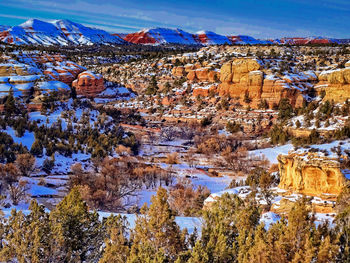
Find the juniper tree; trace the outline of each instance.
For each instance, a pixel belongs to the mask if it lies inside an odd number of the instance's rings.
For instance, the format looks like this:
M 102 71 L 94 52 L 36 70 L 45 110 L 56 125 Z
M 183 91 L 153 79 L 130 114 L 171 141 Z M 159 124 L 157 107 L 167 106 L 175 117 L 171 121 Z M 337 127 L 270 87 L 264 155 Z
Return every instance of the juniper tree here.
M 132 244 L 130 255 L 128 262 L 173 262 L 181 251 L 185 251 L 185 235 L 179 228 L 175 221 L 175 215 L 168 203 L 168 195 L 166 190 L 160 187 L 158 190 L 156 195 L 151 198 L 151 204 L 149 208 L 143 207 L 143 215 L 139 216 L 136 221 L 136 225 L 134 230 L 132 233 Z
M 56 207 L 50 214 L 50 227 L 53 236 L 51 242 L 51 249 L 52 249 L 50 257 L 56 261 L 54 262 L 79 262 L 83 261 L 90 262 L 98 256 L 98 249 L 101 245 L 102 241 L 100 237 L 100 231 L 101 227 L 99 223 L 97 213 L 90 213 L 86 204 L 81 197 L 78 188 L 73 188 L 70 192 Z

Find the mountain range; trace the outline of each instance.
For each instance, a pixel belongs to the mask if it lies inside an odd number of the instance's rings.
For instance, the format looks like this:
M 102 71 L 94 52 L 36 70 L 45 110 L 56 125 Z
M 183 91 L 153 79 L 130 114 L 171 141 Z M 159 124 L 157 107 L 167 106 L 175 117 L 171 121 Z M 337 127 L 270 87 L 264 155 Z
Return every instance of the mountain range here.
M 305 38 L 301 37 L 266 40 L 261 40 L 245 35 L 229 36 L 220 35 L 210 31 L 201 31 L 194 34 L 178 29 L 160 28 L 144 29 L 135 33 L 125 34 L 111 34 L 103 30 L 89 27 L 67 20 L 56 20 L 47 22 L 36 19 L 30 19 L 25 22 L 17 26 L 9 27 L 0 25 L 0 41 L 11 44 L 46 45 L 44 46 L 57 45 L 65 46 L 70 45 L 116 44 L 124 44 L 128 43 L 153 45 L 162 44 L 202 45 L 235 44 L 316 44 L 339 43 L 349 43 L 349 39 L 335 39 L 320 37 L 311 37 Z
M 46 22 L 36 19 L 30 19 L 25 22 L 17 26 L 5 28 L 0 33 L 0 41 L 13 44 L 35 44 L 48 46 L 53 45 L 59 45 L 66 46 L 70 44 L 77 45 L 108 44 L 106 43 L 117 44 L 121 44 L 126 42 L 119 37 L 110 34 L 103 30 L 87 27 L 77 23 L 72 22 L 68 20 L 55 20 L 50 22 Z

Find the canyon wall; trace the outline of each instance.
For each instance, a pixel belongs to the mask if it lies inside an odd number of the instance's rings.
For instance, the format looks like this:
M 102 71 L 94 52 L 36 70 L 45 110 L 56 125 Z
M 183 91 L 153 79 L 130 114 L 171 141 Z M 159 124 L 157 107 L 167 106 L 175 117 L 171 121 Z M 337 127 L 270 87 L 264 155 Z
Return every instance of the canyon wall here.
M 260 103 L 265 100 L 270 108 L 274 105 L 278 104 L 281 98 L 289 98 L 291 104 L 295 107 L 301 107 L 304 100 L 303 95 L 304 87 L 294 88 L 297 86 L 293 84 L 294 80 L 278 78 L 274 76 L 265 76 L 261 62 L 255 59 L 244 58 L 240 58 L 226 63 L 221 67 L 220 74 L 220 79 L 221 83 L 218 90 L 220 96 L 228 95 L 232 98 L 236 98 L 241 105 L 249 105 L 253 108 L 257 108 Z

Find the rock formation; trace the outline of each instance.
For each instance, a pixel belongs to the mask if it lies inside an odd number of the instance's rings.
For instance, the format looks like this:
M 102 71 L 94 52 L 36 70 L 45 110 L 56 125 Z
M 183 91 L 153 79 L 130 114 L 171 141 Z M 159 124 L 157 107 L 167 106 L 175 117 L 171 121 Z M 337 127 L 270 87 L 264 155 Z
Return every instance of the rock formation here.
M 335 103 L 341 103 L 345 101 L 350 98 L 350 67 L 347 68 L 328 71 L 321 72 L 319 76 L 319 80 L 321 81 L 318 86 L 325 90 L 325 94 L 324 101 L 329 100 L 329 101 L 334 100 Z
M 193 96 L 195 97 L 202 96 L 200 97 L 205 97 L 209 96 L 209 95 L 211 91 L 216 92 L 217 88 L 217 85 L 213 84 L 215 85 L 210 85 L 203 87 L 194 87 L 193 90 Z
M 102 75 L 98 74 L 95 74 L 89 71 L 86 71 L 79 74 L 77 79 L 73 81 L 72 86 L 75 87 L 76 91 L 78 95 L 82 95 L 88 97 L 94 97 L 98 95 L 101 92 L 105 90 L 104 81 Z
M 294 192 L 312 196 L 317 196 L 330 195 L 337 196 L 341 191 L 344 184 L 347 180 L 340 170 L 340 164 L 338 160 L 325 157 L 321 157 L 314 153 L 305 153 L 301 154 L 293 153 L 288 155 L 279 155 L 278 157 L 280 176 L 280 181 L 279 188 L 280 188 Z
M 301 107 L 304 100 L 303 93 L 306 89 L 300 82 L 303 81 L 307 81 L 311 80 L 306 76 L 303 80 L 289 78 L 283 79 L 269 75 L 267 77 L 263 71 L 263 67 L 259 61 L 255 59 L 241 58 L 225 63 L 221 68 L 220 73 L 220 79 L 221 83 L 218 90 L 221 96 L 228 95 L 232 98 L 237 98 L 242 106 L 247 104 L 247 95 L 249 100 L 249 105 L 254 108 L 257 108 L 259 103 L 263 100 L 266 100 L 270 108 L 275 104 L 278 104 L 281 98 L 289 98 L 291 104 L 295 107 Z

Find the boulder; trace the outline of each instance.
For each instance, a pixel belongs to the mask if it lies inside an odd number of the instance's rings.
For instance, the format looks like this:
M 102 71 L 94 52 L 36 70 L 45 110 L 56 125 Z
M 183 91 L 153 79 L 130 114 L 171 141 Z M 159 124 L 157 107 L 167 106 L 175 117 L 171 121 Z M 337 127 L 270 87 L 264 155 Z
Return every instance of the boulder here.
M 220 73 L 216 71 L 209 71 L 208 76 L 208 81 L 211 82 L 217 82 L 220 78 Z

